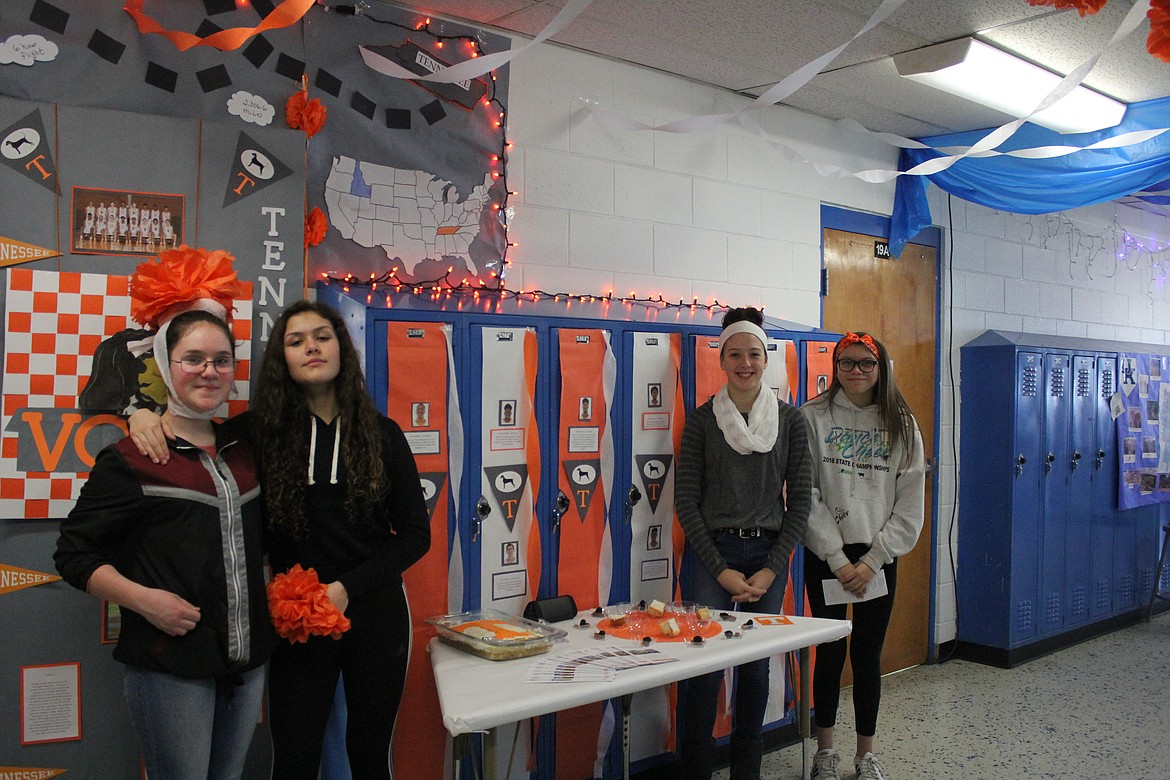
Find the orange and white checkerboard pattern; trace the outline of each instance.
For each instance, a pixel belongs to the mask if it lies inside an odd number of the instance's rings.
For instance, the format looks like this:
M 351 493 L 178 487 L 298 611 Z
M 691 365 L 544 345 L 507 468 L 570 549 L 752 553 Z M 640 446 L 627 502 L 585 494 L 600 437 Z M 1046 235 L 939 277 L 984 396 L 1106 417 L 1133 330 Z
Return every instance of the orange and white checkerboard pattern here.
M 4 350 L 3 395 L 0 448 L 0 519 L 65 518 L 88 473 L 20 472 L 17 468 L 18 437 L 9 427 L 15 411 L 25 408 L 77 409 L 77 395 L 90 376 L 93 356 L 100 342 L 129 327 L 140 327 L 129 318 L 128 277 L 91 273 L 58 272 L 13 268 L 7 273 Z M 236 390 L 223 411 L 230 415 L 244 411 L 248 405 L 251 346 L 252 302 L 250 298 L 235 301 L 233 329 L 238 343 L 236 353 L 241 362 L 236 381 Z

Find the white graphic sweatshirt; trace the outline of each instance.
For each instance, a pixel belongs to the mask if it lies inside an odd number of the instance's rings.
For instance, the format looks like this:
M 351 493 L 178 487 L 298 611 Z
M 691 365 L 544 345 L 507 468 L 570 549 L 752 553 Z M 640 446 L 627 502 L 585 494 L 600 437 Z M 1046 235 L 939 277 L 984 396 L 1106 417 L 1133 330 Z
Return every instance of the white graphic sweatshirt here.
M 891 445 L 881 427 L 876 404 L 858 409 L 842 391 L 837 393 L 830 406 L 825 395 L 800 407 L 809 427 L 808 438 L 813 457 L 814 473 L 811 510 L 803 544 L 835 571 L 850 562 L 841 548 L 846 544 L 866 544 L 872 549 L 859 559 L 876 572 L 884 565 L 909 552 L 917 541 L 924 521 L 925 468 L 922 438 L 915 422 L 912 451 L 899 447 L 890 452 Z

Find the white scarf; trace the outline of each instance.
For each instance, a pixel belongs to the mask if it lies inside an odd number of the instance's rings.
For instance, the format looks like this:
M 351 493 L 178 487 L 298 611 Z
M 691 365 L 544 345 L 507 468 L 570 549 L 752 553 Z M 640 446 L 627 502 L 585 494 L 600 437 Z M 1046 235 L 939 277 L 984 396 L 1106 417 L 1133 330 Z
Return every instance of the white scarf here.
M 153 352 L 158 372 L 168 390 L 168 408 L 173 415 L 198 420 L 212 420 L 216 415 L 217 409 L 203 412 L 190 409 L 177 397 L 173 383 L 170 358 L 166 343 L 167 334 L 171 320 L 180 313 L 196 309 L 206 311 L 222 319 L 226 319 L 226 309 L 215 301 L 208 299 L 197 299 L 167 311 L 159 328 L 153 338 Z
M 745 422 L 743 415 L 730 398 L 726 384 L 714 395 L 713 408 L 717 424 L 729 446 L 741 454 L 771 451 L 778 437 L 779 415 L 778 401 L 773 390 L 762 383 Z

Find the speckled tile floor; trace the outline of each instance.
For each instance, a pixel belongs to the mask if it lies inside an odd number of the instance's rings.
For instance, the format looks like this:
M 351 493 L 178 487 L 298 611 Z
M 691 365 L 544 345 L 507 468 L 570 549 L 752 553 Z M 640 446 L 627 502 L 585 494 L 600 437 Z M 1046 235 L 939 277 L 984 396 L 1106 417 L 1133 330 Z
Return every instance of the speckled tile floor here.
M 916 668 L 885 677 L 876 752 L 892 780 L 1032 780 L 1037 777 L 1064 780 L 1170 780 L 1170 611 L 1152 619 L 1007 670 L 956 660 Z M 796 745 L 765 755 L 762 776 L 771 780 L 801 778 L 801 752 Z M 851 778 L 854 742 L 851 690 L 843 692 L 835 741 Z M 727 769 L 715 773 L 716 780 L 728 780 Z

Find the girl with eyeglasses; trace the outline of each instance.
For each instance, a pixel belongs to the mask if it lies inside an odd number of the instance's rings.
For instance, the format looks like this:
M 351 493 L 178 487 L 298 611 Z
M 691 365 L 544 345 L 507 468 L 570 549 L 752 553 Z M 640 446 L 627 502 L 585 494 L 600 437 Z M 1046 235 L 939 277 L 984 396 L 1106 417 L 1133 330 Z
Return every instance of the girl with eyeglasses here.
M 894 602 L 898 558 L 914 548 L 923 524 L 925 473 L 923 444 L 916 422 L 891 373 L 891 363 L 886 347 L 867 333 L 850 332 L 834 348 L 834 376 L 827 390 L 800 408 L 807 423 L 814 464 L 813 502 L 805 535 L 804 578 L 813 616 L 845 619 L 846 603 L 826 604 L 826 583 L 837 583 L 854 602 L 851 637 L 818 646 L 813 685 L 818 748 L 811 776 L 816 780 L 841 780 L 840 758 L 833 745 L 841 676 L 848 647 L 854 677 L 853 692 L 857 737 L 854 765 L 857 780 L 888 780 L 873 751 L 881 689 L 881 653 Z M 871 591 L 880 592 L 881 572 L 887 593 L 876 596 Z
M 121 629 L 112 658 L 125 665 L 124 693 L 149 777 L 182 780 L 241 778 L 260 710 L 265 664 L 277 639 L 268 616 L 263 561 L 262 499 L 251 446 L 211 419 L 230 394 L 235 373 L 234 338 L 225 318 L 237 291 L 229 255 L 184 247 L 172 257 L 141 265 L 131 284 L 133 316 L 143 324 L 160 325 L 154 344 L 158 367 L 168 391 L 167 424 L 175 435 L 165 467 L 140 453 L 128 437 L 101 450 L 70 515 L 62 523 L 54 560 L 63 578 L 77 588 L 121 606 Z M 157 296 L 144 305 L 135 295 L 145 265 Z M 186 285 L 219 277 L 219 296 L 182 300 L 179 292 L 205 293 L 216 283 Z
M 314 780 L 318 777 L 325 732 L 340 677 L 345 690 L 347 759 L 354 778 L 388 780 L 393 777 L 391 744 L 410 656 L 413 629 L 401 574 L 424 555 L 431 545 L 429 519 L 415 461 L 403 431 L 396 422 L 380 414 L 367 394 L 359 357 L 341 316 L 328 305 L 303 300 L 290 305 L 273 324 L 248 411 L 229 421 L 254 444 L 264 492 L 269 560 L 274 575 L 298 565 L 314 569 L 330 600 L 352 624 L 340 637 L 309 636 L 305 642 L 280 641 L 274 650 L 269 670 L 269 698 L 273 744 L 273 777 L 282 780 Z M 144 454 L 163 455 L 166 431 L 150 412 L 137 412 L 130 420 L 131 435 Z

